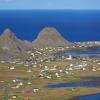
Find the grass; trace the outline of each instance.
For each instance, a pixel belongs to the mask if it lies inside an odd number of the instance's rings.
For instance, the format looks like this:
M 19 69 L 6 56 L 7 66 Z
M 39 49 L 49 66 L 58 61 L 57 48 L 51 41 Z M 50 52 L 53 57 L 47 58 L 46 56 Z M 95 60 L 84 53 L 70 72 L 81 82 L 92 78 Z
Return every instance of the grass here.
M 86 94 L 100 93 L 100 88 L 82 88 L 83 87 L 74 88 L 74 90 L 71 89 L 73 88 L 67 88 L 53 89 L 49 89 L 44 86 L 50 85 L 58 83 L 69 82 L 75 81 L 79 81 L 83 80 L 83 77 L 96 77 L 100 76 L 100 71 L 95 71 L 95 72 L 88 70 L 86 71 L 76 70 L 72 72 L 75 74 L 71 75 L 66 75 L 61 78 L 52 77 L 54 78 L 52 79 L 48 79 L 44 78 L 44 79 L 38 77 L 38 73 L 40 72 L 41 68 L 34 68 L 30 67 L 32 70 L 31 74 L 26 72 L 27 68 L 23 65 L 13 65 L 15 66 L 15 70 L 12 70 L 12 71 L 8 69 L 9 64 L 0 64 L 0 79 L 0 86 L 4 86 L 4 88 L 0 88 L 0 100 L 4 100 L 5 92 L 5 88 L 8 89 L 8 94 L 10 99 L 12 95 L 16 95 L 19 97 L 15 100 L 24 100 L 22 99 L 27 100 L 24 98 L 29 98 L 29 100 L 66 100 L 73 97 L 73 96 L 88 95 Z M 64 68 L 69 67 L 69 63 L 72 61 L 67 61 L 59 60 L 61 61 L 56 61 L 48 63 L 42 63 L 44 67 L 46 65 L 50 68 L 55 65 L 57 65 L 58 69 L 63 68 L 61 69 L 66 69 Z M 12 80 L 17 78 L 18 77 L 23 79 L 23 82 L 25 84 L 18 89 L 11 89 L 12 84 L 13 86 Z M 24 93 L 22 92 L 26 89 L 24 88 L 39 88 L 39 91 L 36 93 Z M 94 64 L 94 66 L 96 65 L 95 63 L 91 62 L 89 62 L 90 67 Z M 28 85 L 27 82 L 30 81 L 33 83 L 30 85 Z M 32 78 L 33 75 L 36 75 L 36 78 Z M 50 72 L 46 74 L 54 74 Z M 76 62 L 76 60 L 74 60 L 73 62 Z M 8 85 L 10 82 L 10 86 Z M 3 82 L 1 82 L 1 81 L 5 81 Z M 6 86 L 8 87 L 5 87 Z

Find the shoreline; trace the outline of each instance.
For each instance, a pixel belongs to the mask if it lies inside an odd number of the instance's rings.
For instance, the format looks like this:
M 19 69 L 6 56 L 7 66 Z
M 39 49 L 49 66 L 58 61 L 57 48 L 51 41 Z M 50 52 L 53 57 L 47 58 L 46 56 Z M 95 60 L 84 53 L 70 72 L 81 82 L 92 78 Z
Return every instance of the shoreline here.
M 100 94 L 100 93 L 97 93 L 93 94 L 89 94 L 81 96 L 75 96 L 67 100 L 80 100 L 81 97 L 87 96 L 91 96 L 95 95 Z

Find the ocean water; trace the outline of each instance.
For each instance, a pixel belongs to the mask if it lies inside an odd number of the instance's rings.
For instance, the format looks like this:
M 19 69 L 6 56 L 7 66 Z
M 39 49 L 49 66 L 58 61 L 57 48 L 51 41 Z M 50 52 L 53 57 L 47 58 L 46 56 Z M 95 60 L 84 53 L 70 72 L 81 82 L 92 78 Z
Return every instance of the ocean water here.
M 35 39 L 40 31 L 41 30 L 45 27 L 53 27 L 57 29 L 61 34 L 64 38 L 70 41 L 100 41 L 100 11 L 98 10 L 0 10 L 0 33 L 2 33 L 4 29 L 9 28 L 14 32 L 16 36 L 20 38 L 20 39 L 27 40 L 31 41 Z
M 100 50 L 94 50 L 92 51 L 82 51 L 78 52 L 80 51 L 76 52 L 75 51 L 69 52 L 67 52 L 62 55 L 71 55 L 75 56 L 84 55 L 93 55 L 97 54 L 95 55 L 100 54 Z
M 100 92 L 99 94 L 89 95 L 80 97 L 78 100 L 100 100 Z
M 100 84 L 98 80 L 98 82 L 90 81 L 86 81 L 82 82 L 74 82 L 60 83 L 52 85 L 48 85 L 47 88 L 52 88 L 50 89 L 55 88 L 69 88 L 82 87 L 91 87 L 89 88 L 96 87 L 100 87 Z

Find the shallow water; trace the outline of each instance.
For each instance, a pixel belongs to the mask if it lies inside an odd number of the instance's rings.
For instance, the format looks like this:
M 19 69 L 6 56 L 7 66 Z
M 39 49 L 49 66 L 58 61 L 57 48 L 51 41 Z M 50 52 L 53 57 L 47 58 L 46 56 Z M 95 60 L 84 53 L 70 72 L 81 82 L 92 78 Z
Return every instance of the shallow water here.
M 82 96 L 76 99 L 75 100 L 100 100 L 100 93 L 99 94 L 94 94 L 94 95 L 87 95 L 87 96 Z M 73 99 L 74 100 L 74 99 Z
M 100 87 L 100 81 L 84 81 L 82 82 L 74 82 L 62 83 L 50 85 L 47 86 L 47 88 L 69 88 L 82 87 L 92 87 L 90 88 L 95 87 Z
M 76 56 L 79 55 L 89 55 L 96 54 L 100 54 L 100 50 L 94 50 L 96 51 L 92 50 L 94 51 L 82 51 L 78 52 L 72 51 L 74 52 L 67 52 L 63 54 L 66 55 L 72 55 Z

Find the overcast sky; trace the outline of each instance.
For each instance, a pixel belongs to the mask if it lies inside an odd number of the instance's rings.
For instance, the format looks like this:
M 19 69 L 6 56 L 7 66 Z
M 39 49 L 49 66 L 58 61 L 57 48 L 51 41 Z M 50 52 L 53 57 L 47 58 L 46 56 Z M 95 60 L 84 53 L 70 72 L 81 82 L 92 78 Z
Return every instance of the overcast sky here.
M 100 0 L 0 0 L 0 9 L 100 9 Z

